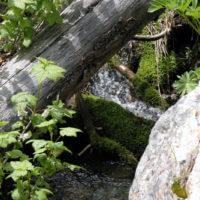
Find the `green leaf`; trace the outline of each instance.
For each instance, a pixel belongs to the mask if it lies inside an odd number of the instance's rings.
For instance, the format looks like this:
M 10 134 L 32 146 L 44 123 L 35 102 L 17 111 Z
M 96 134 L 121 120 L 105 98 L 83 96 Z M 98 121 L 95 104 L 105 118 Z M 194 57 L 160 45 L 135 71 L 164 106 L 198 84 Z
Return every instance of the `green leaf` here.
M 46 19 L 50 26 L 51 26 L 55 23 L 62 24 L 63 22 L 62 17 L 61 17 L 59 12 L 56 10 L 52 11 L 54 12 L 50 12 L 46 15 Z
M 6 156 L 5 156 L 7 159 L 10 158 L 14 159 L 19 158 L 22 160 L 27 160 L 30 158 L 21 151 L 16 149 L 11 150 L 13 151 L 8 151 L 6 152 Z
M 16 170 L 22 170 L 20 169 L 25 170 L 30 170 L 30 171 L 34 169 L 34 167 L 30 161 L 26 160 L 22 161 L 11 161 L 10 163 L 12 168 Z
M 18 121 L 16 122 L 11 126 L 11 130 L 15 130 L 20 128 L 23 127 L 24 127 L 24 123 L 22 121 Z
M 49 61 L 44 58 L 38 57 L 35 58 L 39 61 L 41 61 L 39 62 L 45 66 L 52 64 L 54 64 L 54 62 L 53 61 Z
M 12 103 L 15 105 L 20 104 L 22 103 L 31 107 L 35 107 L 37 103 L 37 99 L 36 97 L 32 95 L 27 93 L 28 92 L 21 92 L 17 94 L 12 96 L 11 99 Z
M 53 195 L 53 193 L 49 190 L 45 188 L 39 188 L 39 190 L 38 188 L 32 196 L 31 195 L 31 200 L 48 200 L 47 194 L 48 195 L 49 194 Z
M 74 112 L 76 111 L 69 110 L 65 108 L 64 107 L 64 103 L 60 100 L 55 100 L 57 101 L 53 101 L 53 105 L 46 106 L 49 108 L 51 116 L 59 122 L 61 123 L 65 123 L 67 121 L 63 120 L 63 117 L 67 117 L 72 118 L 72 114 L 76 113 Z
M 85 170 L 85 168 L 75 165 L 65 162 L 63 164 L 68 167 L 71 171 L 74 171 L 75 169 L 80 170 L 80 169 Z
M 15 7 L 11 7 L 13 8 L 10 8 L 7 12 L 5 16 L 6 18 L 7 19 L 15 21 L 19 21 L 22 13 L 21 10 L 21 9 Z
M 42 149 L 39 149 L 33 153 L 36 154 L 34 155 L 43 153 L 48 149 L 44 148 L 40 148 Z
M 192 0 L 192 6 L 195 10 L 196 6 L 197 8 L 198 0 Z
M 21 167 L 21 169 L 15 170 L 8 176 L 7 177 L 7 178 L 11 178 L 15 181 L 17 181 L 19 178 L 27 175 L 27 170 L 23 170 Z
M 62 151 L 66 151 L 71 154 L 73 153 L 65 146 L 64 145 L 62 140 L 61 142 L 57 142 L 53 143 L 53 145 L 51 149 L 55 150 L 53 152 L 53 153 L 55 157 L 59 156 L 62 152 Z
M 36 30 L 32 27 L 25 27 L 24 30 L 24 36 L 28 38 L 32 38 L 32 37 L 36 32 Z
M 45 178 L 38 177 L 36 181 L 36 185 L 39 186 L 44 186 L 46 188 L 50 188 L 49 184 L 43 179 Z
M 38 140 L 40 139 L 36 140 L 37 139 L 33 140 L 29 140 L 28 142 L 25 143 L 27 144 L 32 143 L 32 145 L 35 151 L 36 151 L 42 148 L 48 144 L 48 141 L 44 140 Z
M 5 148 L 10 144 L 17 142 L 16 137 L 16 136 L 20 134 L 18 131 L 12 131 L 8 132 L 0 133 L 0 146 L 1 148 Z
M 19 178 L 27 175 L 28 171 L 30 171 L 34 169 L 34 167 L 31 162 L 27 161 L 29 160 L 26 160 L 22 161 L 11 161 L 10 163 L 11 167 L 15 170 L 8 176 L 7 177 L 7 178 L 11 178 L 15 181 L 17 181 Z
M 30 117 L 31 122 L 32 120 L 32 124 L 33 128 L 36 128 L 35 132 L 33 133 L 35 133 L 39 132 L 40 134 L 43 133 L 47 133 L 48 131 L 48 127 L 40 128 L 37 127 L 37 125 L 41 124 L 41 123 L 46 121 L 46 120 L 42 115 L 38 114 L 32 114 Z
M 54 81 L 55 82 L 57 82 L 58 78 L 62 78 L 64 77 L 62 73 L 65 72 L 66 72 L 66 70 L 56 65 L 46 63 L 43 61 L 40 61 L 43 63 L 41 64 L 34 64 L 32 65 L 32 69 L 31 74 L 35 75 L 37 79 L 39 84 L 40 84 L 47 78 L 48 78 Z M 42 58 L 37 58 L 39 61 L 39 59 L 42 60 L 40 59 Z M 45 60 L 47 59 L 42 59 Z
M 176 81 L 175 81 L 173 85 L 174 88 L 177 89 L 179 94 L 181 94 L 181 96 L 186 95 L 184 94 L 188 93 L 194 89 L 197 85 L 197 78 L 196 74 L 192 71 L 188 72 L 186 72 L 181 76 L 176 76 L 180 79 Z
M 22 29 L 25 29 L 27 27 L 32 27 L 33 25 L 31 21 L 28 17 L 23 17 L 22 21 L 20 25 Z
M 66 127 L 68 128 L 60 128 L 61 132 L 60 130 L 60 135 L 63 136 L 73 137 L 77 137 L 77 132 L 83 132 L 79 129 L 71 127 Z
M 152 3 L 148 10 L 149 13 L 152 13 L 162 8 L 163 8 L 163 6 L 158 4 L 159 3 L 153 2 Z
M 21 192 L 17 189 L 19 188 L 14 189 L 11 193 L 11 196 L 13 200 L 21 200 L 22 198 L 22 193 L 19 193 Z
M 32 38 L 26 37 L 24 37 L 23 42 L 22 41 L 23 46 L 28 47 L 30 46 L 32 42 Z
M 34 3 L 34 1 L 32 0 L 8 0 L 8 7 L 15 7 L 19 8 L 23 10 L 25 10 L 25 5 L 27 4 Z
M 42 1 L 42 8 L 48 10 L 46 11 L 51 11 L 54 7 L 53 3 L 49 1 Z
M 179 197 L 186 199 L 187 198 L 187 194 L 186 189 L 179 184 L 180 183 L 174 182 L 172 185 L 171 190 L 172 188 L 173 193 L 177 195 Z
M 9 122 L 5 121 L 1 121 L 0 123 L 0 127 L 5 125 Z
M 33 108 L 35 107 L 37 103 L 37 99 L 36 97 L 32 95 L 27 93 L 28 92 L 21 92 L 11 97 L 11 100 L 14 105 L 16 105 L 15 111 L 18 112 L 18 116 L 24 117 L 25 116 L 28 114 L 26 110 L 27 106 L 29 106 Z
M 6 26 L 4 25 L 0 25 L 0 34 L 1 38 L 8 39 L 10 36 L 10 34 Z
M 2 47 L 4 51 L 4 52 L 8 52 L 12 50 L 13 49 L 13 45 L 8 43 L 9 44 L 4 44 Z
M 35 126 L 39 128 L 47 127 L 51 126 L 57 123 L 57 120 L 53 119 L 52 119 L 48 121 L 45 121 L 41 123 L 38 125 Z
M 200 68 L 196 68 L 195 71 L 196 77 L 197 75 L 197 80 L 200 80 Z

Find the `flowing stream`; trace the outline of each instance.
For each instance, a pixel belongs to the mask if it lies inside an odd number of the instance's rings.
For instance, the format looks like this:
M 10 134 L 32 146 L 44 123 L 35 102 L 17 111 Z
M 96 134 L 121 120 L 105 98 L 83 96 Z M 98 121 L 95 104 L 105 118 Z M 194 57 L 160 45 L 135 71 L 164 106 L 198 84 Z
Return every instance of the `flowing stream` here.
M 160 109 L 151 107 L 144 103 L 145 102 L 140 101 L 134 97 L 134 91 L 132 91 L 129 81 L 119 72 L 115 69 L 113 68 L 109 69 L 101 68 L 94 76 L 89 86 L 89 91 L 94 95 L 105 99 L 111 101 L 115 102 L 119 104 L 126 109 L 138 116 L 155 121 L 157 121 L 160 116 L 162 112 Z

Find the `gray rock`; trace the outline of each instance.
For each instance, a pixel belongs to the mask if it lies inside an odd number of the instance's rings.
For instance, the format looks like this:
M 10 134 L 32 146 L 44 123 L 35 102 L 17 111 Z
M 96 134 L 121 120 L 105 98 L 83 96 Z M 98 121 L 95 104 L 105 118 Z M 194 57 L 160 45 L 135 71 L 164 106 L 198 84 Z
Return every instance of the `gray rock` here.
M 129 193 L 129 200 L 177 200 L 182 199 L 172 192 L 171 187 L 175 178 L 179 179 L 182 186 L 186 188 L 188 200 L 200 200 L 200 146 L 199 142 L 200 138 L 200 84 L 195 90 L 180 99 L 175 105 L 170 108 L 162 115 L 153 128 L 149 139 L 149 143 L 137 167 L 135 177 Z

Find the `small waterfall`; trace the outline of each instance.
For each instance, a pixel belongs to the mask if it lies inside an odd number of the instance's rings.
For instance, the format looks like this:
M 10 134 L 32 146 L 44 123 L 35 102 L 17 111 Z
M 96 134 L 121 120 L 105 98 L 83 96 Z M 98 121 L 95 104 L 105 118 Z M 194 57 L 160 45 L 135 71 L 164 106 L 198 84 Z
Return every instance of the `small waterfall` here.
M 118 103 L 119 104 L 124 108 L 129 110 L 131 112 L 140 117 L 141 117 L 155 121 L 157 121 L 160 116 L 163 112 L 160 109 L 149 106 L 143 102 L 137 99 L 132 95 L 134 92 L 131 88 L 129 81 L 119 72 L 115 69 L 113 68 L 109 68 L 105 66 L 105 67 L 102 68 L 93 76 L 88 88 L 91 93 L 92 94 L 101 98 Z

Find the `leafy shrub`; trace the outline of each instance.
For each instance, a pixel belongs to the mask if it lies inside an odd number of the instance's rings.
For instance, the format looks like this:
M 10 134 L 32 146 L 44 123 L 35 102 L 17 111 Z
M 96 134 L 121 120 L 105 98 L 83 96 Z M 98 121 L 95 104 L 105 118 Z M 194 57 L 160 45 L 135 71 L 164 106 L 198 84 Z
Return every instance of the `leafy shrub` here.
M 177 13 L 187 20 L 187 21 L 198 34 L 200 34 L 200 8 L 198 0 L 153 0 L 151 3 L 151 5 L 148 11 L 150 12 L 154 12 L 158 10 L 163 8 L 167 8 L 170 10 L 176 11 Z M 192 16 L 192 20 L 191 18 Z
M 5 2 L 1 1 L 0 0 L 0 4 L 6 5 L 6 10 L 5 14 L 1 14 L 3 21 L 0 25 L 0 41 L 3 45 L 2 47 L 5 52 L 16 50 L 23 46 L 28 47 L 32 42 L 33 37 L 36 33 L 40 24 L 43 22 L 47 22 L 50 26 L 56 23 L 62 24 L 62 18 L 59 13 L 58 8 L 62 7 L 62 0 L 9 0 Z M 66 0 L 70 3 L 72 0 Z
M 75 112 L 71 110 L 64 108 L 64 103 L 59 100 L 53 101 L 52 105 L 49 105 L 41 114 L 37 112 L 37 104 L 39 97 L 40 90 L 44 80 L 48 78 L 56 82 L 59 78 L 63 77 L 64 69 L 54 64 L 54 63 L 43 58 L 37 58 L 40 62 L 40 64 L 34 64 L 31 73 L 35 75 L 39 84 L 37 96 L 32 95 L 25 92 L 21 92 L 11 97 L 11 100 L 16 107 L 15 110 L 18 114 L 20 120 L 12 125 L 12 130 L 8 132 L 0 133 L 0 150 L 2 154 L 0 158 L 0 189 L 6 178 L 6 179 L 11 178 L 14 183 L 14 188 L 11 192 L 11 196 L 13 200 L 26 200 L 30 199 L 47 200 L 47 195 L 52 193 L 48 184 L 45 180 L 45 175 L 51 175 L 57 171 L 62 169 L 66 166 L 73 170 L 80 167 L 61 161 L 58 157 L 61 153 L 65 151 L 71 154 L 72 153 L 64 144 L 61 138 L 66 136 L 75 137 L 77 136 L 77 132 L 81 132 L 81 130 L 71 127 L 65 127 L 58 129 L 58 124 L 65 124 L 66 122 L 65 117 L 72 118 L 72 116 Z M 33 155 L 27 155 L 23 149 L 27 144 L 32 144 L 33 150 Z M 8 122 L 0 122 L 0 126 L 4 125 Z

